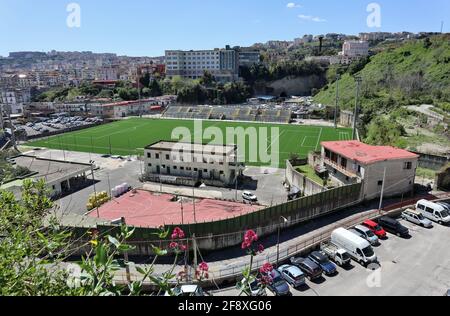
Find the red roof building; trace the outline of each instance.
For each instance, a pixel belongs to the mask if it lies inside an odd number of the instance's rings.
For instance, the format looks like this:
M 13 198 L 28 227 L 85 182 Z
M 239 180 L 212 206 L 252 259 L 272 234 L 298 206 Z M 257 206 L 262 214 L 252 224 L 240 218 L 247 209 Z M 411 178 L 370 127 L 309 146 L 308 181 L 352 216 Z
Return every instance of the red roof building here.
M 363 193 L 365 199 L 372 199 L 380 197 L 384 182 L 385 196 L 395 196 L 404 194 L 413 190 L 414 186 L 416 171 L 418 164 L 419 156 L 405 150 L 389 146 L 371 146 L 358 141 L 331 141 L 322 143 L 322 162 L 324 166 L 328 171 L 332 179 L 342 184 L 363 183 Z

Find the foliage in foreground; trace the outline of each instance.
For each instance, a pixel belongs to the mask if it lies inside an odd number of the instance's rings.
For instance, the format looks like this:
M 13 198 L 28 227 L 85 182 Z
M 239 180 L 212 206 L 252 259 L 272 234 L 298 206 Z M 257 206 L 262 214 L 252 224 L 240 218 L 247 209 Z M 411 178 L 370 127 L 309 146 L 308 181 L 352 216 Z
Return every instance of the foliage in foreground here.
M 80 262 L 68 265 L 64 263 L 73 253 L 80 244 L 72 239 L 69 231 L 62 229 L 53 218 L 44 226 L 44 219 L 48 217 L 54 205 L 48 197 L 47 190 L 44 182 L 25 181 L 21 201 L 17 201 L 12 193 L 0 190 L 0 296 L 80 296 L 142 295 L 142 286 L 144 281 L 151 281 L 159 286 L 159 294 L 167 293 L 173 295 L 171 287 L 180 280 L 174 272 L 178 258 L 186 249 L 181 240 L 185 237 L 181 229 L 176 229 L 171 236 L 170 250 L 175 254 L 175 260 L 173 266 L 166 272 L 159 276 L 154 275 L 154 265 L 159 257 L 167 255 L 169 251 L 153 246 L 155 255 L 152 264 L 145 268 L 136 268 L 142 279 L 133 282 L 125 287 L 116 284 L 114 280 L 115 272 L 122 268 L 118 259 L 133 248 L 125 242 L 132 236 L 133 230 L 122 226 L 120 232 L 116 237 L 107 235 L 102 237 L 94 230 L 88 237 L 89 242 L 81 246 L 90 248 Z M 205 262 L 197 268 L 197 279 L 201 280 L 207 276 L 208 266 Z M 161 240 L 167 239 L 170 232 L 161 230 L 157 237 Z M 125 263 L 132 267 L 133 263 Z

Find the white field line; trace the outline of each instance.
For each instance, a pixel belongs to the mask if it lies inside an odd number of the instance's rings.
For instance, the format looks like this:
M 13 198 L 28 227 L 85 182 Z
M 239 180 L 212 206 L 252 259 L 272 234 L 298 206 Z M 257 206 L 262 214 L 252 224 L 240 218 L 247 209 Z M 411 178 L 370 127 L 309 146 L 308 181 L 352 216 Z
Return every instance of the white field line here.
M 317 150 L 319 146 L 323 131 L 323 128 L 321 128 L 319 136 L 317 141 L 317 145 L 316 145 L 315 149 L 317 152 Z

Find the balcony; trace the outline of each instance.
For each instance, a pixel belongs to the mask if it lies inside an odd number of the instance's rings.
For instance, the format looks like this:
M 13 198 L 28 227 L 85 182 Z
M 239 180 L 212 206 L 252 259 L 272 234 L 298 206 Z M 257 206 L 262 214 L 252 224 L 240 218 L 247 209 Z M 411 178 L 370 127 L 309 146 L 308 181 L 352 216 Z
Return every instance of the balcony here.
M 335 162 L 328 158 L 325 158 L 323 159 L 325 164 L 328 165 L 332 168 L 343 174 L 347 177 L 352 178 L 350 179 L 355 179 L 360 177 L 358 174 L 343 167 L 339 165 Z

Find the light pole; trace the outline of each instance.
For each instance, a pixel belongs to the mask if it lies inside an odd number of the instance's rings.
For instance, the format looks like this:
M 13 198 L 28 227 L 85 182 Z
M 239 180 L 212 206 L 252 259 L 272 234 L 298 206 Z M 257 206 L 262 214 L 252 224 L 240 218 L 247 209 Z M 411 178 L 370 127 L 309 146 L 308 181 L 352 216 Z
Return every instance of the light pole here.
M 285 217 L 281 216 L 280 219 L 281 221 L 278 226 L 278 230 L 277 247 L 277 256 L 276 267 L 278 268 L 279 265 L 280 249 L 281 225 L 289 222 Z
M 362 80 L 362 78 L 358 76 L 355 78 L 357 86 L 356 89 L 356 95 L 355 108 L 353 122 L 353 131 L 352 140 L 355 140 L 356 136 L 357 124 L 359 109 L 360 88 L 360 87 Z
M 339 84 L 340 76 L 341 75 L 337 74 L 336 81 L 336 102 L 335 106 L 334 123 L 336 129 L 338 127 L 337 120 L 338 113 L 339 101 Z

